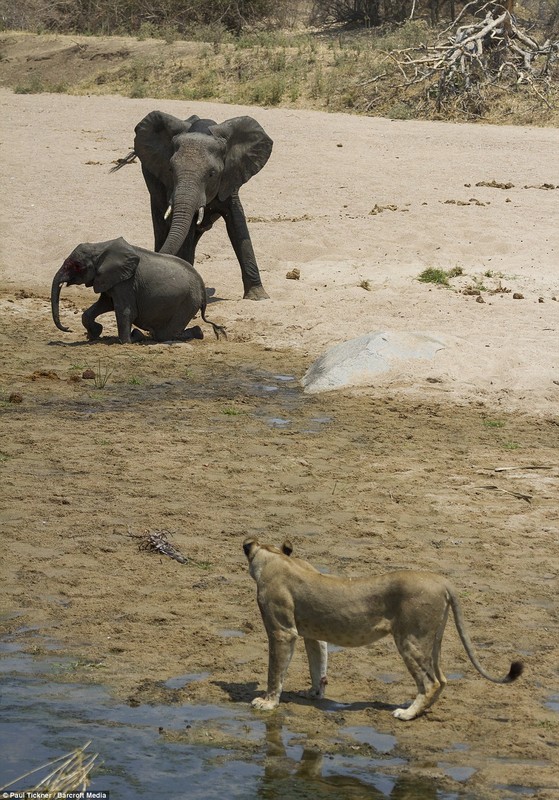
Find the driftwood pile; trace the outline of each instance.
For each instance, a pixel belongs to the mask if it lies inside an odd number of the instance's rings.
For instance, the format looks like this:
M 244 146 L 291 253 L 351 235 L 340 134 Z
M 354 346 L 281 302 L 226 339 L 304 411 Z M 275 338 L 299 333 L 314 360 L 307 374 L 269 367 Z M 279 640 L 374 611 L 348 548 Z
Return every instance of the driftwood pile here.
M 491 3 L 481 8 L 482 18 L 476 17 L 466 24 L 459 24 L 475 5 L 478 14 L 479 6 L 476 1 L 465 5 L 453 24 L 440 33 L 434 44 L 417 46 L 386 54 L 404 80 L 392 87 L 400 91 L 422 85 L 425 100 L 441 111 L 448 104 L 457 102 L 467 111 L 469 106 L 475 115 L 476 103 L 483 114 L 484 90 L 497 84 L 510 88 L 527 86 L 541 102 L 551 108 L 549 94 L 559 66 L 559 40 L 547 39 L 542 45 L 519 25 L 510 11 L 501 5 Z M 378 98 L 372 96 L 364 110 L 372 110 Z M 373 83 L 388 75 L 384 73 L 362 84 Z

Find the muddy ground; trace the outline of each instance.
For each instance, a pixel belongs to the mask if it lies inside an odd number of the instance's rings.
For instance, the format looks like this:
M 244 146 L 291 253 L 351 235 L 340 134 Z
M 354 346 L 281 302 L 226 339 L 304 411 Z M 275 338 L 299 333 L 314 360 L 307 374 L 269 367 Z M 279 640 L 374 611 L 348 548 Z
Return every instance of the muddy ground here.
M 324 754 L 356 746 L 343 733 L 344 726 L 369 726 L 395 736 L 408 770 L 456 791 L 448 768 L 473 770 L 464 787 L 476 798 L 510 798 L 519 786 L 542 800 L 559 796 L 557 578 L 559 563 L 558 361 L 559 293 L 557 209 L 557 130 L 478 128 L 152 100 L 14 94 L 2 88 L 2 196 L 0 427 L 3 550 L 1 587 L 2 631 L 39 658 L 53 642 L 73 663 L 60 679 L 103 681 L 115 695 L 131 703 L 218 703 L 244 709 L 265 684 L 267 644 L 241 545 L 247 534 L 278 544 L 289 536 L 298 554 L 329 571 L 353 576 L 407 567 L 438 570 L 453 579 L 482 662 L 494 674 L 505 674 L 513 657 L 525 661 L 525 674 L 511 687 L 484 681 L 469 663 L 451 623 L 443 647 L 443 666 L 451 679 L 443 697 L 427 715 L 407 725 L 389 713 L 415 690 L 391 640 L 369 648 L 331 652 L 327 700 L 314 706 L 296 693 L 309 685 L 302 646 L 296 652 L 276 719 Z M 269 302 L 242 301 L 239 269 L 223 231 L 213 231 L 200 242 L 198 265 L 214 295 L 207 312 L 229 330 L 229 341 L 217 343 L 210 334 L 193 343 L 119 345 L 109 316 L 102 340 L 88 344 L 80 330 L 79 313 L 94 299 L 89 290 L 64 289 L 61 317 L 72 333 L 57 332 L 50 317 L 49 288 L 54 272 L 76 244 L 123 235 L 136 245 L 151 246 L 148 200 L 137 165 L 110 176 L 107 168 L 130 147 L 134 123 L 156 106 L 185 117 L 192 113 L 224 119 L 240 113 L 254 113 L 276 141 L 269 165 L 242 192 Z M 324 348 L 372 330 L 415 330 L 444 335 L 451 344 L 433 360 L 407 364 L 371 386 L 321 395 L 303 395 L 298 381 Z M 464 271 L 452 289 L 436 289 L 415 280 L 425 266 L 458 266 Z M 141 548 L 146 536 L 163 531 L 188 560 L 185 564 Z M 187 674 L 203 675 L 177 691 L 163 687 L 166 679 Z M 296 266 L 300 281 L 284 278 Z
M 131 702 L 211 702 L 246 705 L 265 684 L 266 641 L 240 544 L 248 533 L 277 544 L 289 535 L 298 553 L 330 571 L 354 575 L 412 566 L 440 571 L 451 577 L 460 591 L 468 624 L 486 667 L 503 674 L 513 656 L 525 660 L 525 674 L 514 686 L 493 686 L 478 676 L 467 660 L 451 624 L 443 648 L 444 667 L 452 679 L 442 700 L 423 718 L 407 725 L 391 718 L 390 709 L 412 696 L 413 686 L 392 643 L 331 653 L 328 699 L 350 704 L 327 714 L 328 703 L 311 705 L 296 694 L 309 683 L 301 646 L 289 671 L 280 717 L 325 753 L 344 745 L 339 725 L 365 725 L 396 736 L 416 775 L 443 776 L 442 764 L 475 768 L 466 786 L 478 796 L 508 796 L 495 787 L 514 784 L 534 788 L 536 797 L 551 798 L 557 793 L 557 712 L 546 706 L 557 687 L 556 565 L 557 561 L 557 425 L 553 419 L 495 413 L 484 407 L 455 408 L 444 403 L 408 401 L 387 393 L 303 395 L 297 385 L 306 361 L 292 351 L 262 349 L 246 343 L 204 341 L 177 345 L 120 346 L 108 337 L 102 344 L 65 344 L 51 328 L 44 298 L 13 297 L 8 353 L 2 372 L 2 484 L 5 497 L 2 606 L 19 615 L 3 626 L 40 658 L 38 631 L 75 659 L 69 679 L 102 681 Z M 139 548 L 144 536 L 162 530 L 189 561 L 185 564 Z M 207 677 L 176 691 L 163 688 L 162 681 L 187 673 L 208 673 Z M 80 377 L 88 367 L 97 375 L 94 381 Z M 106 386 L 95 388 L 109 370 Z

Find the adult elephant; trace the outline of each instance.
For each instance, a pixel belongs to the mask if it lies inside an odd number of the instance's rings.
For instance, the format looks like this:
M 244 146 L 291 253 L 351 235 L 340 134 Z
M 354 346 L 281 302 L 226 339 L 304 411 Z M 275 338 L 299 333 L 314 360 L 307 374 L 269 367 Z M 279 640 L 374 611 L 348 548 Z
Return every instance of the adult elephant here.
M 238 194 L 240 187 L 263 168 L 270 155 L 273 143 L 258 122 L 249 116 L 232 118 L 220 124 L 194 115 L 183 121 L 162 111 L 152 111 L 135 128 L 134 150 L 118 163 L 111 171 L 118 170 L 138 155 L 150 197 L 156 251 L 177 255 L 193 265 L 196 246 L 201 235 L 212 227 L 219 216 L 224 218 L 229 236 L 241 268 L 245 299 L 260 300 L 269 297 L 263 288 L 244 213 Z
M 53 279 L 51 290 L 51 307 L 54 324 L 65 333 L 71 330 L 61 324 L 59 314 L 59 299 L 62 285 L 87 285 L 100 295 L 99 299 L 82 314 L 82 323 L 90 340 L 94 340 L 102 334 L 103 326 L 96 321 L 97 317 L 111 311 L 115 312 L 119 339 L 123 344 L 143 340 L 143 335 L 139 329 L 147 331 L 158 341 L 189 338 L 201 338 L 202 334 L 198 327 L 185 331 L 186 326 L 199 311 L 204 321 L 212 325 L 217 338 L 226 337 L 225 329 L 206 318 L 206 289 L 201 276 L 191 265 L 172 255 L 156 253 L 131 245 L 121 237 L 110 241 L 79 244 L 65 260 Z

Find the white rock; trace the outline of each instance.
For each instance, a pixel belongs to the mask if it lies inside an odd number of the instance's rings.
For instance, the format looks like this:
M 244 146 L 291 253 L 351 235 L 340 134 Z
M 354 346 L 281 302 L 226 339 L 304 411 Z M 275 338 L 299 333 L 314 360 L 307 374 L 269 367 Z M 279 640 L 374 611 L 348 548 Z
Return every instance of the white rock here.
M 433 359 L 436 353 L 447 346 L 444 337 L 427 332 L 413 331 L 406 332 L 390 331 L 376 331 L 340 344 L 330 349 L 316 360 L 307 371 L 302 380 L 304 390 L 309 393 L 317 393 L 347 386 L 374 384 L 376 376 L 395 368 L 405 369 L 405 362 L 412 359 Z

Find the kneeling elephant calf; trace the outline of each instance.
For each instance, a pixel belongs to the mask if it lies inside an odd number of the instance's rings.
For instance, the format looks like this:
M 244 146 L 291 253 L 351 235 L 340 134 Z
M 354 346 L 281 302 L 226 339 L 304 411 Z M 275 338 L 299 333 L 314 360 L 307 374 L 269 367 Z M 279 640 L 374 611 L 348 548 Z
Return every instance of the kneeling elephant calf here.
M 321 573 L 304 560 L 290 557 L 293 549 L 288 541 L 279 549 L 250 538 L 243 545 L 250 572 L 257 585 L 257 599 L 269 641 L 268 685 L 266 694 L 253 700 L 254 708 L 270 710 L 278 705 L 284 681 L 298 635 L 304 637 L 312 684 L 309 696 L 322 698 L 327 680 L 327 642 L 345 647 L 354 647 L 369 644 L 391 633 L 407 668 L 416 682 L 418 694 L 409 707 L 396 708 L 394 717 L 408 721 L 421 714 L 438 699 L 447 682 L 439 663 L 441 645 L 448 614 L 451 608 L 461 641 L 473 665 L 484 678 L 496 683 L 510 683 L 520 676 L 524 665 L 518 661 L 513 662 L 507 675 L 500 678 L 491 677 L 480 665 L 465 627 L 455 591 L 445 578 L 433 573 L 407 570 L 374 577 L 346 579 Z
M 82 321 L 89 339 L 98 338 L 102 332 L 102 325 L 95 321 L 98 316 L 111 311 L 115 312 L 120 342 L 125 343 L 144 338 L 139 330 L 132 331 L 132 325 L 148 332 L 159 342 L 183 337 L 186 326 L 199 310 L 203 320 L 211 324 L 217 337 L 226 336 L 224 328 L 206 319 L 206 290 L 203 280 L 193 266 L 175 256 L 156 253 L 128 244 L 122 237 L 110 241 L 80 244 L 72 251 L 54 277 L 51 292 L 51 304 L 53 319 L 57 327 L 63 331 L 71 330 L 60 323 L 59 312 L 60 291 L 63 284 L 91 286 L 101 297 L 82 314 Z

